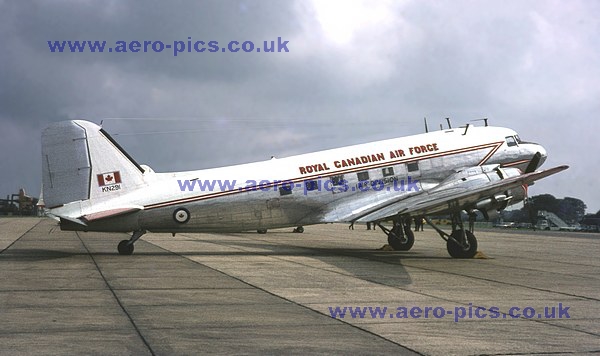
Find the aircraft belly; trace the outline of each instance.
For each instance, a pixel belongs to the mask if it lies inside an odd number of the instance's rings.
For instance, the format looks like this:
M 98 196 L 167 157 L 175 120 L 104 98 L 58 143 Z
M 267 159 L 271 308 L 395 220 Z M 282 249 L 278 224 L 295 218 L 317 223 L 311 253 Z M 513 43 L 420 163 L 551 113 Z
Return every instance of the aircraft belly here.
M 292 200 L 275 198 L 268 199 L 264 197 L 256 199 L 233 199 L 229 197 L 212 199 L 208 201 L 195 202 L 159 208 L 144 211 L 140 223 L 143 229 L 159 232 L 231 232 L 294 226 L 301 220 L 314 211 L 314 206 L 302 204 Z M 189 215 L 189 219 L 177 219 L 175 215 L 179 213 L 183 216 Z

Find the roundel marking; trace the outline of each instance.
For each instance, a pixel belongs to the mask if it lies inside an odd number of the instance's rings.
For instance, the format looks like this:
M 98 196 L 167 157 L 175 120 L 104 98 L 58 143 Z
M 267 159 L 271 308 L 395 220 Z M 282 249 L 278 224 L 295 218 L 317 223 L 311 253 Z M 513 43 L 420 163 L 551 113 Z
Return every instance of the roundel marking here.
M 180 224 L 184 224 L 188 222 L 190 218 L 190 213 L 187 209 L 183 208 L 179 208 L 175 210 L 173 214 L 173 218 L 176 222 Z

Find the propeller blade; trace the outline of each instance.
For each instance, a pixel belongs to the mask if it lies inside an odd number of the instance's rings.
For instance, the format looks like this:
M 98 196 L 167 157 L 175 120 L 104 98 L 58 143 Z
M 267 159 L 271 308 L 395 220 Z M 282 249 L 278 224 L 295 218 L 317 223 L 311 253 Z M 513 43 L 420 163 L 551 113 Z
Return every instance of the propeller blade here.
M 526 168 L 525 173 L 531 173 L 535 171 L 538 167 L 542 156 L 540 152 L 537 152 L 533 157 L 529 164 Z

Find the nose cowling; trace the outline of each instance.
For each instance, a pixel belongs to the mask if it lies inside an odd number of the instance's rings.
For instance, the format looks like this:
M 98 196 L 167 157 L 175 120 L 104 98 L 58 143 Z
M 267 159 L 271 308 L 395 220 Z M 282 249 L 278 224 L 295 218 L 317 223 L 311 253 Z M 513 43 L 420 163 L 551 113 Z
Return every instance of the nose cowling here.
M 547 157 L 547 153 L 544 147 L 540 145 L 538 145 L 538 152 L 540 153 L 541 157 L 540 162 L 538 166 L 539 168 L 544 163 Z
M 525 171 L 525 173 L 529 173 L 533 172 L 544 163 L 547 157 L 547 153 L 545 149 L 540 145 L 535 145 L 534 149 L 535 153 L 534 153 L 532 158 Z

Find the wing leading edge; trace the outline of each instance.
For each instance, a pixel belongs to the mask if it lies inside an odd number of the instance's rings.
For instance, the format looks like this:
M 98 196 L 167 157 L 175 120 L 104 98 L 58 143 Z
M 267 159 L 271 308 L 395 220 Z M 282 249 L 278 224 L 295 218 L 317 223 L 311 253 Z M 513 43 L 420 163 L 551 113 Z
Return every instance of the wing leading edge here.
M 424 191 L 420 194 L 409 198 L 402 196 L 394 201 L 387 201 L 378 206 L 373 207 L 363 214 L 353 219 L 353 222 L 373 222 L 391 219 L 399 214 L 406 215 L 423 215 L 440 214 L 448 212 L 455 212 L 463 210 L 476 208 L 476 204 L 484 199 L 491 197 L 505 191 L 530 184 L 537 180 L 544 178 L 567 169 L 569 166 L 563 165 L 541 171 L 523 174 L 488 183 L 475 188 L 471 187 L 467 187 L 464 189 L 439 189 L 435 188 L 429 191 Z M 511 199 L 511 196 L 504 196 L 504 199 Z

